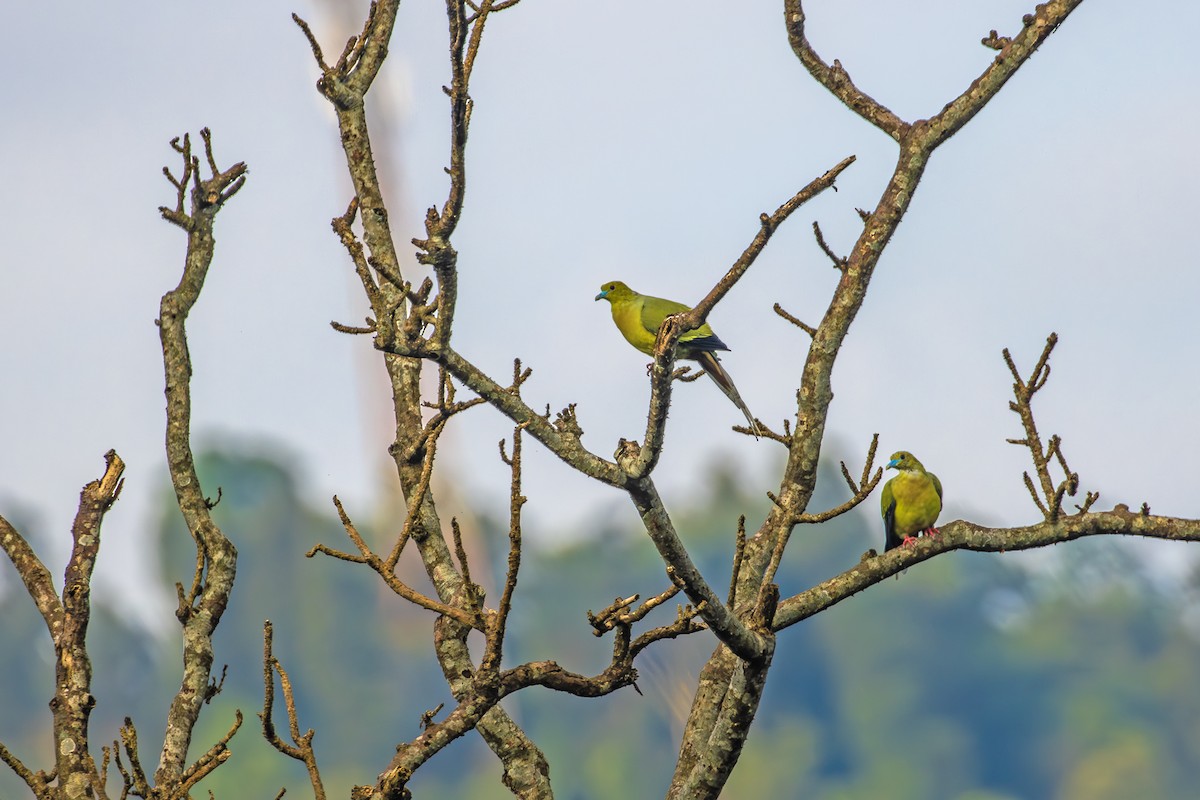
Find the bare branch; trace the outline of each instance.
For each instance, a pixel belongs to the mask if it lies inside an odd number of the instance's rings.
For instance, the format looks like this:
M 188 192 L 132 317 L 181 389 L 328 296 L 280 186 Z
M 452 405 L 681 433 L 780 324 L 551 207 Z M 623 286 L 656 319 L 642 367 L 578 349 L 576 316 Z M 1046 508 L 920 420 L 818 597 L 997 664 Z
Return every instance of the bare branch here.
M 227 745 L 239 729 L 243 721 L 241 710 L 235 710 L 235 720 L 225 734 L 182 774 L 177 796 L 186 797 L 192 788 L 232 756 L 232 752 Z
M 0 760 L 10 767 L 13 771 L 29 788 L 38 800 L 45 798 L 49 799 L 51 795 L 48 790 L 48 782 L 42 773 L 35 774 L 16 756 L 0 742 Z
M 602 636 L 608 632 L 621 627 L 628 627 L 641 620 L 651 611 L 676 595 L 682 589 L 677 585 L 673 585 L 661 593 L 649 598 L 636 609 L 628 610 L 641 596 L 637 594 L 624 598 L 617 598 L 614 602 L 597 614 L 588 611 L 587 617 L 595 636 Z
M 1155 516 L 1133 512 L 1122 503 L 1110 511 L 1073 514 L 1028 526 L 1012 528 L 990 528 L 959 520 L 941 526 L 939 537 L 921 537 L 913 547 L 897 548 L 874 557 L 866 556 L 859 564 L 835 577 L 781 602 L 775 618 L 774 629 L 778 631 L 797 623 L 895 574 L 944 552 L 961 549 L 979 552 L 1003 552 L 1036 548 L 1096 535 L 1126 535 L 1174 541 L 1200 541 L 1200 520 Z
M 452 517 L 451 522 L 453 542 L 456 556 L 457 557 L 464 584 L 470 584 L 472 583 L 467 555 L 463 543 L 461 529 L 457 519 Z
M 190 443 L 190 378 L 192 371 L 187 345 L 186 320 L 198 299 L 214 254 L 213 229 L 216 213 L 244 184 L 246 165 L 239 162 L 223 172 L 217 169 L 207 128 L 201 132 L 212 177 L 200 180 L 196 158 L 190 156 L 187 136 L 180 151 L 185 163 L 183 184 L 190 170 L 193 186 L 190 211 L 185 215 L 181 205 L 173 215 L 163 210 L 164 217 L 186 229 L 189 235 L 183 275 L 177 287 L 162 296 L 159 323 L 166 382 L 167 410 L 166 448 L 168 464 L 180 511 L 197 548 L 197 564 L 190 595 L 178 611 L 183 628 L 185 670 L 183 683 L 171 704 L 155 784 L 167 792 L 185 791 L 185 765 L 193 730 L 208 692 L 213 653 L 211 638 L 227 606 L 236 571 L 236 549 L 214 523 L 197 474 Z
M 838 60 L 834 60 L 832 66 L 825 63 L 812 47 L 805 35 L 805 16 L 801 0 L 785 0 L 785 18 L 789 41 L 794 53 L 812 76 L 850 109 L 897 141 L 908 131 L 909 125 L 884 106 L 860 90 L 852 81 Z
M 64 612 L 61 601 L 54 587 L 52 576 L 25 539 L 4 517 L 0 515 L 0 545 L 13 565 L 42 616 L 52 640 L 62 628 L 64 623 Z
M 878 434 L 875 434 L 869 447 L 863 470 L 861 483 L 856 487 L 850 478 L 843 462 L 842 471 L 854 493 L 850 499 L 836 507 L 816 514 L 800 513 L 788 508 L 785 502 L 771 496 L 781 510 L 793 512 L 788 525 L 779 535 L 763 576 L 760 592 L 756 601 L 756 607 L 762 607 L 767 598 L 766 592 L 772 583 L 795 525 L 802 524 L 813 524 L 827 521 L 850 511 L 866 499 L 874 490 L 882 478 L 882 469 L 877 470 L 871 475 L 878 444 Z
M 675 638 L 704 630 L 708 627 L 694 618 L 699 614 L 699 610 L 691 606 L 680 606 L 677 617 L 673 623 L 653 629 L 642 634 L 629 645 L 630 658 L 634 657 L 647 647 L 656 642 Z
M 326 796 L 320 775 L 313 746 L 314 730 L 310 729 L 304 734 L 300 733 L 294 695 L 289 676 L 273 653 L 273 626 L 269 620 L 264 622 L 264 707 L 260 715 L 264 737 L 279 752 L 305 764 L 316 800 L 325 800 Z M 289 730 L 293 745 L 286 744 L 276 732 L 273 720 L 274 674 L 278 674 L 285 701 L 285 708 L 289 723 Z
M 727 603 L 730 608 L 734 606 L 736 599 L 736 593 L 742 561 L 743 561 L 746 542 L 745 515 L 739 516 L 737 532 L 735 540 L 735 548 Z
M 360 552 L 359 556 L 342 553 L 322 545 L 318 545 L 307 552 L 307 556 L 311 557 L 318 552 L 340 559 L 368 565 L 381 576 L 386 584 L 394 593 L 416 605 L 452 618 L 466 626 L 483 630 L 482 624 L 474 614 L 463 609 L 445 604 L 432 599 L 410 587 L 395 575 L 394 565 L 384 561 L 370 549 L 343 507 L 338 497 L 334 496 L 333 501 L 345 531 Z
M 436 455 L 437 438 L 445 426 L 445 419 L 439 425 L 429 432 L 429 436 L 423 437 L 424 451 L 420 476 L 415 490 L 409 493 L 404 524 L 395 544 L 383 568 L 389 573 L 393 572 L 416 523 L 420 506 L 425 501 L 431 481 Z
M 1021 32 L 1003 44 L 992 63 L 964 92 L 927 121 L 915 125 L 926 129 L 921 135 L 929 135 L 928 144 L 932 150 L 958 131 L 980 111 L 1041 45 L 1084 0 L 1049 0 L 1037 5 L 1034 14 L 1025 16 Z
M 793 213 L 810 200 L 833 186 L 841 173 L 854 163 L 856 158 L 852 154 L 809 183 L 769 215 L 764 213 L 760 217 L 760 227 L 752 241 L 713 289 L 686 314 L 679 315 L 686 326 L 683 331 L 694 329 L 704 323 L 712 309 L 730 290 L 752 265 L 764 248 L 773 234 Z
M 681 583 L 685 592 L 696 606 L 701 617 L 723 643 L 746 661 L 766 658 L 770 648 L 760 635 L 750 629 L 722 602 L 702 576 L 678 536 L 653 483 L 648 477 L 629 481 L 626 489 L 637 508 L 648 533 L 660 555 L 668 566 L 668 574 Z M 629 472 L 641 456 L 642 450 L 635 442 L 630 442 L 617 455 L 618 463 Z
M 123 725 L 119 730 L 120 739 L 130 763 L 129 771 L 125 770 L 120 760 L 120 751 L 114 743 L 114 754 L 118 768 L 124 780 L 126 791 L 137 796 L 150 797 L 153 791 L 149 784 L 145 771 L 141 763 L 137 732 L 130 717 L 126 717 Z
M 494 672 L 499 668 L 505 632 L 521 561 L 522 532 L 521 527 L 521 510 L 528 499 L 521 494 L 521 479 L 522 425 L 517 425 L 513 432 L 513 453 L 511 459 L 505 459 L 511 468 L 509 536 L 510 543 L 505 581 L 499 605 L 495 613 L 491 616 L 484 656 L 480 665 L 480 672 Z M 519 363 L 514 367 L 515 375 L 514 385 L 519 385 L 516 379 L 520 371 Z M 501 442 L 501 453 L 503 458 L 503 442 Z
M 777 315 L 803 330 L 811 336 L 815 336 L 817 329 L 805 323 L 782 308 L 779 303 L 774 303 L 773 309 Z
M 814 221 L 812 224 L 814 235 L 818 244 L 821 249 L 832 262 L 834 267 L 844 272 L 848 263 L 848 259 L 844 257 L 840 257 L 833 253 L 833 252 L 825 240 L 818 222 Z
M 1001 353 L 1014 379 L 1013 389 L 1015 400 L 1009 402 L 1009 408 L 1020 417 L 1025 433 L 1023 439 L 1006 439 L 1010 443 L 1025 447 L 1030 450 L 1041 495 L 1028 472 L 1023 473 L 1024 483 L 1039 511 L 1047 521 L 1053 521 L 1061 514 L 1064 495 L 1075 496 L 1079 487 L 1079 475 L 1070 470 L 1063 452 L 1061 437 L 1053 434 L 1044 446 L 1035 422 L 1031 404 L 1034 395 L 1045 386 L 1051 371 L 1049 357 L 1057 341 L 1057 335 L 1052 332 L 1028 379 L 1023 379 L 1007 347 Z M 1062 481 L 1056 486 L 1049 469 L 1051 461 L 1057 461 L 1064 474 Z M 1090 508 L 1090 501 L 1080 511 Z

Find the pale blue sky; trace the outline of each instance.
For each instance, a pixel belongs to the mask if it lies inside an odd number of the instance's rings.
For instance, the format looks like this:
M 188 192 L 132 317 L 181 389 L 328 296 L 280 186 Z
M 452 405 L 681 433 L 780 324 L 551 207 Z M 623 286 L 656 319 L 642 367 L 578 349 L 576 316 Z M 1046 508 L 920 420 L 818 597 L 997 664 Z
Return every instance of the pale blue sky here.
M 185 238 L 155 212 L 174 198 L 159 169 L 176 163 L 168 139 L 210 125 L 220 162 L 248 161 L 249 183 L 219 217 L 217 258 L 191 324 L 196 440 L 233 435 L 281 444 L 300 464 L 317 505 L 336 492 L 365 515 L 386 482 L 387 411 L 369 342 L 332 333 L 327 321 L 359 322 L 367 311 L 346 256 L 327 226 L 349 199 L 332 116 L 315 90 L 316 66 L 289 12 L 301 13 L 334 55 L 345 38 L 312 2 L 224 2 L 56 6 L 12 3 L 0 15 L 6 118 L 0 130 L 5 235 L 0 246 L 0 512 L 27 514 L 58 543 L 60 567 L 80 486 L 98 476 L 110 446 L 129 463 L 127 488 L 106 524 L 101 592 L 143 567 L 151 499 L 166 484 L 157 300 L 179 277 Z M 1059 433 L 1085 488 L 1102 490 L 1101 508 L 1149 501 L 1156 513 L 1197 516 L 1191 466 L 1198 447 L 1195 213 L 1199 8 L 1190 3 L 1087 0 L 983 113 L 935 155 L 906 220 L 885 255 L 836 369 L 827 453 L 858 467 L 871 433 L 880 432 L 882 453 L 909 448 L 942 476 L 948 502 L 943 518 L 1016 525 L 1036 518 L 1020 479 L 1029 455 L 1003 441 L 1020 433 L 1000 352 L 1007 345 L 1027 371 L 1052 329 L 1060 334 L 1051 381 L 1035 406 L 1043 433 Z M 490 22 L 476 74 L 466 210 L 457 240 L 462 275 L 456 345 L 469 359 L 504 378 L 515 355 L 535 370 L 524 394 L 533 405 L 578 403 L 586 445 L 609 456 L 619 437 L 642 438 L 648 388 L 643 357 L 622 341 L 595 295 L 601 282 L 620 278 L 641 291 L 690 302 L 705 294 L 754 234 L 759 216 L 850 153 L 859 158 L 832 191 L 798 212 L 709 321 L 733 350 L 724 360 L 751 409 L 776 429 L 791 412 L 807 339 L 769 311 L 775 301 L 815 324 L 837 277 L 809 232 L 816 218 L 837 250 L 847 250 L 859 225 L 854 207 L 873 208 L 894 163 L 895 144 L 842 107 L 803 72 L 787 45 L 780 2 L 526 2 Z M 907 119 L 931 115 L 965 88 L 995 54 L 978 43 L 993 28 L 1011 36 L 1033 4 L 1008 0 L 809 2 L 809 37 L 825 59 L 839 58 L 860 87 Z M 418 234 L 424 208 L 445 198 L 445 14 L 440 2 L 405 2 L 379 95 L 395 116 L 375 145 L 388 166 L 398 242 Z M 658 479 L 669 504 L 685 502 L 715 460 L 730 460 L 769 491 L 781 447 L 730 432 L 741 415 L 706 381 L 678 388 Z M 526 482 L 532 534 L 544 541 L 569 538 L 598 517 L 637 524 L 628 502 L 530 446 Z M 507 475 L 494 446 L 511 426 L 491 410 L 475 409 L 446 439 L 443 456 L 463 471 L 462 483 L 504 513 Z M 1137 549 L 1174 564 L 1187 549 L 1143 541 Z M 880 541 L 872 498 L 864 521 Z

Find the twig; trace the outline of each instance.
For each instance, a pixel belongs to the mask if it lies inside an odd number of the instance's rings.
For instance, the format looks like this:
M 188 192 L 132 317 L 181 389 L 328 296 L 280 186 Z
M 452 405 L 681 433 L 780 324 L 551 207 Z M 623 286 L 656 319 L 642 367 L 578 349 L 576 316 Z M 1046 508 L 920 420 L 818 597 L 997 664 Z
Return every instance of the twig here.
M 804 524 L 813 524 L 827 521 L 850 511 L 866 499 L 876 487 L 882 478 L 882 469 L 877 470 L 871 475 L 878 444 L 878 434 L 874 434 L 865 459 L 861 482 L 856 487 L 843 463 L 842 468 L 843 474 L 854 493 L 850 499 L 836 507 L 816 514 L 809 514 L 796 511 L 789 502 L 780 500 L 771 495 L 772 500 L 778 508 L 790 517 L 786 522 L 786 526 L 777 538 L 760 586 L 760 592 L 755 607 L 761 608 L 767 596 L 763 594 L 772 583 L 782 559 L 783 554 L 795 525 Z
M 818 222 L 814 221 L 812 225 L 815 237 L 818 244 L 821 249 L 833 263 L 834 267 L 845 273 L 848 264 L 848 259 L 844 257 L 840 257 L 835 254 L 826 242 Z
M 736 598 L 736 591 L 740 575 L 742 563 L 744 556 L 746 542 L 745 515 L 740 515 L 735 540 L 735 546 L 727 604 L 733 608 Z
M 1057 342 L 1057 334 L 1051 333 L 1041 354 L 1028 379 L 1023 379 L 1008 349 L 1001 352 L 1014 380 L 1013 389 L 1015 400 L 1009 402 L 1009 408 L 1020 417 L 1026 435 L 1021 439 L 1006 439 L 1009 443 L 1025 447 L 1030 451 L 1041 493 L 1028 472 L 1023 472 L 1023 481 L 1039 511 L 1047 521 L 1054 522 L 1061 513 L 1064 496 L 1075 496 L 1079 487 L 1079 475 L 1071 471 L 1062 450 L 1061 437 L 1053 434 L 1044 446 L 1035 422 L 1031 405 L 1034 395 L 1045 386 L 1051 372 L 1049 357 Z M 1057 461 L 1064 474 L 1063 480 L 1056 486 L 1050 473 L 1050 461 Z M 1099 496 L 1086 495 L 1084 506 L 1078 507 L 1081 513 L 1086 512 Z
M 228 746 L 229 742 L 239 729 L 243 721 L 241 710 L 235 710 L 235 720 L 225 734 L 203 755 L 198 759 L 183 773 L 178 791 L 176 796 L 186 797 L 192 788 L 233 755 Z
M 462 532 L 458 521 L 456 517 L 451 518 L 452 537 L 456 556 L 458 561 L 464 584 L 471 584 L 472 582 L 467 555 L 463 543 Z
M 314 730 L 310 728 L 305 734 L 300 733 L 294 695 L 289 677 L 279 661 L 273 654 L 273 625 L 269 620 L 264 622 L 264 707 L 260 715 L 264 737 L 279 752 L 305 764 L 316 800 L 325 800 L 326 796 L 320 775 L 313 746 Z M 278 674 L 284 697 L 290 735 L 294 745 L 289 745 L 280 738 L 275 728 L 273 720 L 274 674 Z
M 521 493 L 522 461 L 522 425 L 517 425 L 513 432 L 513 451 L 511 459 L 504 457 L 502 440 L 501 445 L 501 456 L 511 468 L 509 537 L 510 543 L 505 580 L 499 605 L 495 613 L 491 618 L 483 658 L 480 665 L 480 672 L 495 672 L 499 667 L 508 617 L 511 610 L 512 597 L 516 587 L 521 558 L 522 533 L 521 526 L 521 509 L 528 500 Z M 519 374 L 519 361 L 514 368 L 515 376 Z M 514 379 L 514 385 L 519 387 L 519 382 Z
M 141 764 L 137 733 L 131 718 L 126 717 L 122 726 L 119 730 L 120 739 L 130 763 L 129 771 L 124 770 L 119 757 L 120 750 L 114 746 L 117 764 L 128 792 L 141 797 L 149 797 L 151 791 L 146 774 Z
M 777 315 L 803 330 L 811 336 L 816 336 L 816 328 L 805 323 L 783 309 L 779 303 L 774 303 L 773 309 Z
M 336 551 L 323 545 L 317 545 L 306 553 L 307 557 L 311 557 L 318 552 L 341 559 L 366 564 L 378 573 L 393 592 L 414 604 L 454 619 L 460 623 L 469 627 L 484 630 L 476 615 L 463 609 L 442 603 L 427 596 L 410 587 L 396 576 L 394 565 L 383 561 L 366 543 L 342 505 L 339 498 L 334 496 L 333 501 L 346 534 L 360 551 L 360 556 L 354 556 Z

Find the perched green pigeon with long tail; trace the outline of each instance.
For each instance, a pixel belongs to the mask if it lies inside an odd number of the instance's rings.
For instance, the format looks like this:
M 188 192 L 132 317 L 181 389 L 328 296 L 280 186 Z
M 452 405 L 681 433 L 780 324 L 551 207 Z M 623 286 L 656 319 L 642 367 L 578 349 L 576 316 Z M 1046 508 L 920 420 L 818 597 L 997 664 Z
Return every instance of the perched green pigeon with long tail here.
M 889 480 L 884 486 L 881 498 L 881 510 L 885 527 L 885 552 L 899 546 L 911 546 L 916 540 L 917 532 L 936 536 L 939 532 L 934 525 L 942 507 L 942 485 L 936 475 L 925 470 L 920 461 L 907 451 L 898 451 L 891 456 L 886 468 L 898 470 L 898 474 Z
M 603 299 L 610 302 L 613 321 L 626 340 L 638 350 L 652 356 L 658 331 L 666 318 L 671 315 L 692 310 L 688 306 L 674 301 L 637 293 L 620 281 L 612 281 L 602 285 L 600 293 L 595 296 L 596 301 Z M 736 388 L 729 375 L 721 365 L 714 351 L 729 351 L 727 347 L 706 322 L 696 329 L 685 332 L 679 338 L 676 349 L 676 358 L 695 360 L 721 390 L 743 413 L 752 432 L 757 438 L 761 430 Z

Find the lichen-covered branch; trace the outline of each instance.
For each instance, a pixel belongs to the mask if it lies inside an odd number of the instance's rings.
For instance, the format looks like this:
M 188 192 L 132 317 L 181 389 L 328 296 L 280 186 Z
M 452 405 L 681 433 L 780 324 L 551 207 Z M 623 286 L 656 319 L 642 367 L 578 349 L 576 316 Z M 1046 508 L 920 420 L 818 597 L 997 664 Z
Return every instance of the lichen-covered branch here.
M 72 529 L 72 553 L 65 572 L 62 597 L 63 625 L 54 638 L 56 665 L 55 695 L 51 701 L 58 782 L 67 797 L 84 796 L 89 787 L 103 796 L 97 768 L 90 751 L 87 726 L 96 700 L 91 693 L 92 670 L 86 640 L 90 617 L 91 579 L 100 547 L 100 527 L 104 515 L 118 499 L 123 483 L 124 463 L 112 449 L 105 455 L 106 469 L 103 477 L 86 485 L 81 493 L 77 514 Z
M 425 240 L 416 240 L 419 261 L 433 266 L 438 283 L 436 298 L 414 297 L 403 280 L 394 239 L 375 168 L 366 115 L 366 94 L 386 55 L 399 4 L 398 0 L 381 0 L 373 5 L 361 33 L 349 41 L 340 59 L 332 67 L 326 63 L 316 38 L 302 20 L 295 18 L 308 39 L 321 73 L 317 88 L 334 105 L 348 170 L 359 206 L 334 223 L 362 279 L 364 260 L 382 280 L 363 280 L 372 311 L 376 345 L 382 352 L 391 387 L 395 414 L 395 440 L 390 449 L 409 512 L 404 529 L 412 537 L 442 606 L 462 609 L 452 616 L 475 615 L 478 594 L 456 569 L 428 483 L 422 483 L 427 449 L 434 437 L 427 437 L 422 422 L 421 379 L 422 359 L 404 349 L 421 342 L 433 341 L 448 352 L 457 291 L 456 252 L 449 242 L 460 215 L 466 188 L 465 149 L 473 104 L 469 95 L 469 80 L 479 52 L 483 29 L 490 14 L 516 5 L 512 2 L 473 4 L 448 0 L 452 81 L 447 90 L 451 103 L 450 191 L 441 211 L 428 209 Z M 552 797 L 545 760 L 540 751 L 502 709 L 492 705 L 477 717 L 467 712 L 455 718 L 476 728 L 503 763 L 505 784 L 520 798 Z M 451 626 L 455 632 L 435 640 L 435 651 L 447 679 L 473 673 L 474 666 L 465 642 L 468 628 L 459 619 Z M 571 448 L 569 432 L 561 434 L 511 393 L 509 407 L 535 438 L 549 437 Z M 353 211 L 359 211 L 366 253 L 362 253 L 349 231 Z M 464 367 L 450 359 L 437 362 L 473 389 L 454 369 Z M 574 448 L 582 457 L 585 453 L 574 435 Z M 421 338 L 432 323 L 432 340 Z
M 993 61 L 985 70 L 965 91 L 926 121 L 914 124 L 922 129 L 920 136 L 926 139 L 930 149 L 936 148 L 970 121 L 1001 89 L 1016 72 L 1084 0 L 1050 0 L 1036 5 L 1034 13 L 1023 15 L 1021 32 L 1004 41 Z
M 1001 552 L 1038 548 L 1095 535 L 1124 535 L 1175 541 L 1200 542 L 1200 520 L 1158 516 L 1132 511 L 1123 503 L 1109 511 L 1074 514 L 1028 526 L 1012 528 L 991 528 L 960 520 L 941 525 L 939 537 L 921 537 L 913 547 L 899 548 L 877 556 L 868 553 L 858 565 L 808 590 L 780 602 L 774 624 L 775 630 L 781 630 L 805 619 L 899 572 L 948 551 L 963 550 L 986 552 Z
M 796 56 L 812 76 L 851 110 L 898 141 L 908 128 L 908 124 L 884 106 L 860 90 L 853 82 L 839 61 L 835 59 L 832 65 L 827 64 L 815 51 L 807 39 L 805 29 L 806 18 L 801 0 L 785 0 L 785 20 L 789 41 Z
M 785 0 L 785 23 L 793 49 L 804 68 L 852 110 L 896 140 L 900 146 L 896 166 L 873 211 L 863 214 L 864 227 L 840 270 L 841 275 L 822 321 L 816 326 L 800 378 L 795 423 L 775 505 L 756 534 L 747 541 L 737 591 L 735 608 L 757 608 L 769 585 L 765 578 L 781 538 L 786 538 L 797 514 L 804 514 L 814 491 L 826 423 L 833 396 L 831 376 L 839 351 L 856 316 L 865 301 L 870 281 L 882 254 L 907 211 L 932 152 L 979 111 L 1081 0 L 1057 0 L 1038 6 L 1035 23 L 1029 24 L 966 91 L 930 120 L 907 124 L 883 105 L 857 88 L 837 60 L 830 66 L 818 57 L 807 40 L 802 0 Z M 742 663 L 722 643 L 704 669 L 687 726 L 669 797 L 716 798 L 732 765 L 712 755 L 717 749 L 736 762 L 745 730 L 731 724 L 734 717 L 743 714 L 756 696 L 756 682 L 744 680 Z M 747 692 L 733 691 L 736 686 L 749 687 Z
M 744 660 L 759 661 L 767 657 L 773 646 L 760 632 L 753 630 L 726 605 L 702 576 L 678 536 L 653 483 L 648 477 L 630 482 L 626 488 L 652 541 L 667 565 L 668 573 L 682 588 L 695 605 L 699 615 L 721 640 Z M 624 467 L 638 458 L 640 450 L 635 443 L 627 443 L 622 452 L 617 452 L 618 462 Z
M 217 689 L 210 681 L 214 659 L 212 637 L 226 608 L 236 573 L 237 550 L 214 522 L 195 467 L 190 440 L 191 405 L 190 392 L 191 365 L 186 336 L 186 321 L 199 296 L 214 254 L 215 240 L 213 232 L 216 213 L 244 185 L 246 166 L 240 162 L 221 172 L 216 166 L 209 130 L 201 130 L 210 178 L 201 178 L 199 159 L 192 154 L 189 136 L 171 143 L 182 158 L 183 168 L 178 181 L 164 168 L 178 192 L 177 209 L 160 208 L 163 217 L 187 231 L 188 241 L 183 274 L 177 287 L 163 295 L 158 322 L 164 362 L 167 407 L 166 448 L 168 466 L 178 506 L 197 548 L 197 564 L 190 591 L 185 594 L 179 586 L 180 601 L 176 614 L 183 627 L 183 681 L 169 708 L 159 765 L 155 775 L 156 788 L 169 794 L 182 789 L 188 780 L 187 754 L 201 707 Z M 184 212 L 184 187 L 192 187 L 189 210 Z
M 55 654 L 55 692 L 50 702 L 56 764 L 50 776 L 39 770 L 36 774 L 0 744 L 0 758 L 22 779 L 37 798 L 84 796 L 89 793 L 105 797 L 103 785 L 89 746 L 89 719 L 96 700 L 91 693 L 92 668 L 86 640 L 90 616 L 91 579 L 100 547 L 100 529 L 104 515 L 118 499 L 123 483 L 124 463 L 112 449 L 105 454 L 106 467 L 103 476 L 83 487 L 72 529 L 72 551 L 65 573 L 61 600 L 55 593 L 50 573 L 25 540 L 6 519 L 0 516 L 0 543 L 42 615 L 51 637 Z

